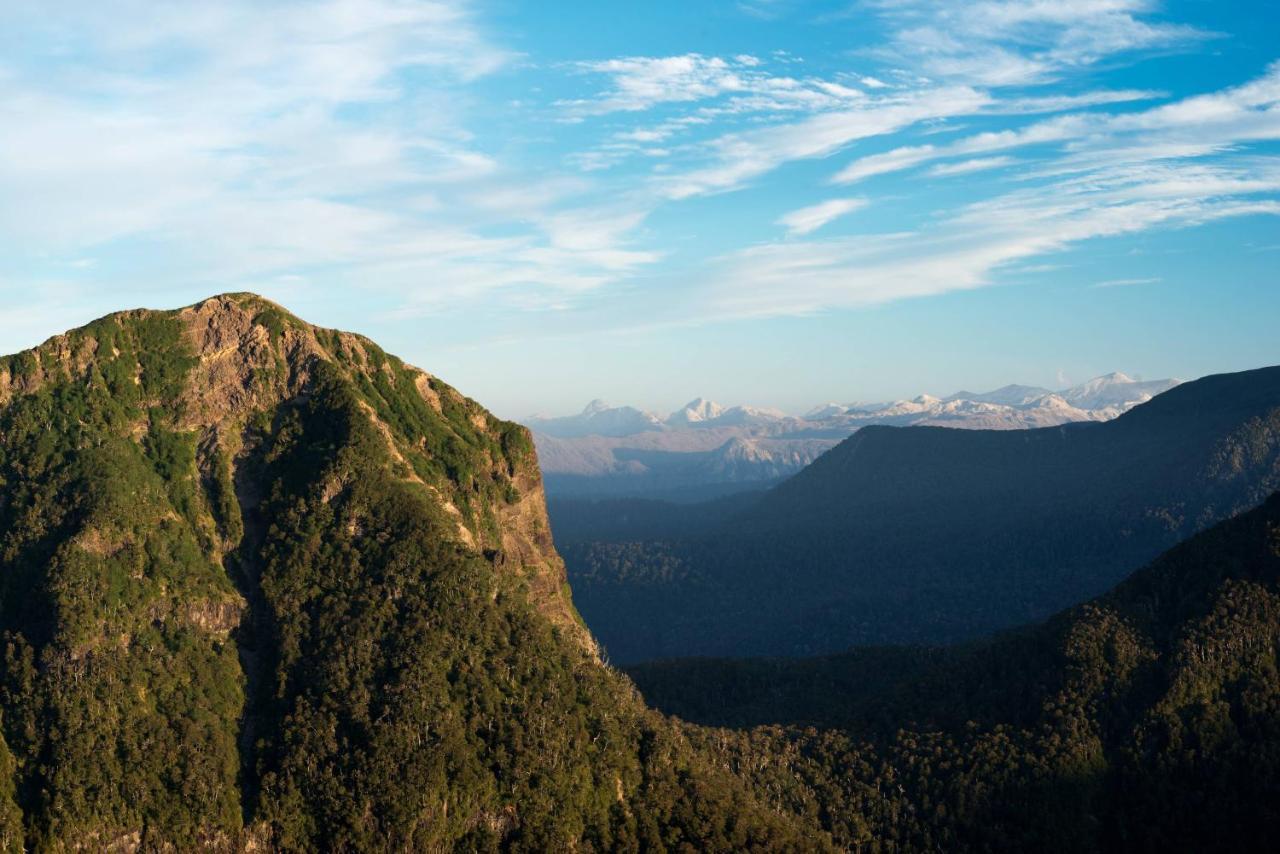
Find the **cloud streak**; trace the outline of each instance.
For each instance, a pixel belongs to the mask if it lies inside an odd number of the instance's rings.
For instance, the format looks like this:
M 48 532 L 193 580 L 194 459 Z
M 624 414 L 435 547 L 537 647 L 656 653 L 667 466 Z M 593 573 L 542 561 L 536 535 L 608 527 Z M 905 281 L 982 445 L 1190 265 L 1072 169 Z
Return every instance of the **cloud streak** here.
M 967 206 L 937 224 L 915 232 L 857 236 L 828 240 L 764 244 L 725 256 L 707 310 L 731 317 L 759 317 L 809 314 L 833 308 L 852 308 L 994 285 L 1000 272 L 1017 262 L 1054 253 L 1085 241 L 1142 232 L 1154 228 L 1183 228 L 1231 217 L 1280 214 L 1280 164 L 1258 162 L 1235 167 L 1179 163 L 1118 167 L 1064 179 L 1051 186 L 1016 190 Z
M 0 127 L 0 239 L 12 266 L 72 255 L 106 259 L 96 276 L 179 277 L 196 288 L 258 287 L 281 278 L 381 289 L 419 308 L 514 292 L 513 303 L 530 305 L 598 287 L 659 257 L 656 252 L 632 249 L 627 232 L 644 217 L 627 212 L 618 228 L 610 204 L 572 192 L 545 198 L 519 220 L 473 201 L 494 185 L 509 190 L 534 181 L 507 168 L 468 128 L 468 87 L 503 68 L 513 56 L 487 39 L 466 3 L 455 0 L 290 0 L 265 7 L 245 0 L 183 8 L 124 0 L 121 5 L 13 3 L 0 13 Z M 36 51 L 31 32 L 57 32 L 61 40 Z M 63 44 L 81 46 L 67 58 Z
M 1099 282 L 1089 286 L 1093 288 L 1103 288 L 1128 287 L 1159 283 L 1163 280 L 1159 277 L 1145 277 L 1141 278 L 1113 279 Z
M 1006 156 L 996 156 L 998 157 L 977 158 L 934 166 L 927 173 L 936 177 L 963 175 L 1005 167 L 1015 162 L 1013 158 Z
M 803 236 L 815 231 L 830 222 L 867 206 L 867 200 L 862 198 L 843 198 L 829 200 L 818 204 L 790 212 L 778 219 L 777 224 L 783 225 L 791 236 Z
M 856 141 L 889 134 L 924 121 L 976 112 L 989 103 L 987 95 L 972 89 L 962 87 L 930 90 L 903 96 L 890 96 L 863 107 L 820 113 L 799 122 L 723 136 L 709 143 L 712 164 L 659 180 L 665 196 L 676 200 L 734 189 L 791 161 L 827 157 Z
M 959 4 L 942 0 L 883 0 L 874 4 L 894 25 L 895 33 L 881 54 L 933 78 L 980 86 L 1006 87 L 1048 82 L 1113 56 L 1142 50 L 1184 48 L 1214 35 L 1189 26 L 1149 21 L 1143 17 L 1155 10 L 1148 0 L 1077 0 L 1073 2 L 994 0 Z

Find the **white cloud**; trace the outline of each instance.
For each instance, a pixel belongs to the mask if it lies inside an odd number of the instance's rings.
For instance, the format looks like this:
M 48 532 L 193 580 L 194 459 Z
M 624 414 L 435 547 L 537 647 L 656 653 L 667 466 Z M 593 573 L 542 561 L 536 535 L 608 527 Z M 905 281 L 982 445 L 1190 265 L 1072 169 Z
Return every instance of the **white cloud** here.
M 907 169 L 935 158 L 939 149 L 933 145 L 899 147 L 883 153 L 860 158 L 839 171 L 831 180 L 835 183 L 844 184 L 856 182 L 871 177 Z
M 1143 277 L 1139 278 L 1113 279 L 1099 282 L 1089 286 L 1093 288 L 1101 288 L 1124 287 L 1136 286 L 1159 283 L 1163 280 L 1159 277 Z
M 738 124 L 753 127 L 783 127 L 778 117 L 792 113 L 802 120 L 826 114 L 848 113 L 875 106 L 865 91 L 854 84 L 857 75 L 841 74 L 832 79 L 773 74 L 758 57 L 743 55 L 727 58 L 691 54 L 668 57 L 630 57 L 575 64 L 577 71 L 608 76 L 612 85 L 594 97 L 557 101 L 563 120 L 578 124 L 590 118 L 620 113 L 643 113 L 661 105 L 676 110 L 684 104 L 686 111 L 652 124 L 614 131 L 604 142 L 569 156 L 569 162 L 586 172 L 611 168 L 633 156 L 666 158 L 681 148 L 656 147 L 656 143 L 684 145 L 686 149 L 700 146 L 705 154 L 708 146 L 705 139 L 695 143 L 680 143 L 675 139 L 699 128 Z M 886 104 L 896 99 L 885 98 L 880 101 Z
M 1105 58 L 1133 51 L 1175 47 L 1195 43 L 1211 35 L 1191 27 L 1148 21 L 1142 17 L 1154 9 L 1149 0 L 1029 0 L 986 0 L 970 3 L 955 3 L 944 0 L 884 0 L 876 5 L 896 30 L 883 54 L 930 77 L 983 86 L 1018 86 L 1048 81 L 1073 70 L 1088 67 Z
M 807 111 L 836 108 L 864 97 L 865 92 L 845 81 L 771 74 L 758 57 L 743 55 L 727 58 L 697 54 L 664 57 L 628 57 L 577 63 L 572 66 L 581 73 L 607 76 L 612 83 L 608 89 L 593 97 L 559 101 L 558 105 L 570 121 L 580 121 L 587 117 L 619 112 L 642 112 L 661 105 L 715 102 L 699 108 L 697 114 L 664 122 L 662 131 L 653 131 L 666 135 L 684 125 L 706 121 L 712 117 L 771 111 Z
M 962 139 L 947 145 L 906 146 L 856 160 L 837 173 L 832 180 L 836 183 L 852 183 L 868 177 L 899 171 L 942 158 L 992 152 L 1037 144 L 1058 142 L 1081 136 L 1092 120 L 1087 116 L 1067 115 L 1043 121 L 1021 129 L 986 132 Z
M 990 112 L 1014 114 L 1019 113 L 1042 113 L 1061 112 L 1093 106 L 1148 100 L 1165 97 L 1165 93 L 1153 90 L 1127 90 L 1101 90 L 1070 95 L 1050 95 L 1007 99 L 993 106 Z
M 481 147 L 467 126 L 468 86 L 511 59 L 482 33 L 464 0 L 287 0 L 265 6 L 247 0 L 179 7 L 131 0 L 105 5 L 82 0 L 52 5 L 21 0 L 0 9 L 0 218 L 0 241 L 13 268 L 17 258 L 110 257 L 97 275 L 174 277 L 202 290 L 247 286 L 297 275 L 384 289 L 419 305 L 468 299 L 503 288 L 546 292 L 598 287 L 659 256 L 632 248 L 626 224 L 637 225 L 643 214 L 614 215 L 609 227 L 585 214 L 575 235 L 563 224 L 585 207 L 568 192 L 542 193 Z M 481 201 L 497 186 L 527 195 L 518 212 Z
M 790 212 L 779 218 L 776 223 L 785 226 L 791 236 L 800 236 L 809 234 L 835 219 L 862 208 L 868 204 L 867 200 L 862 198 L 843 198 L 830 200 Z
M 704 100 L 729 92 L 745 90 L 749 85 L 741 74 L 759 63 L 754 58 L 727 60 L 717 57 L 706 57 L 696 54 L 665 57 L 630 57 L 591 62 L 581 62 L 576 65 L 582 71 L 611 76 L 614 87 L 600 99 L 564 102 L 577 114 L 593 114 L 620 111 L 642 111 L 661 103 Z
M 935 225 L 913 232 L 855 236 L 822 241 L 788 241 L 757 246 L 727 255 L 704 310 L 720 317 L 751 317 L 807 314 L 832 308 L 855 307 L 993 285 L 999 272 L 1018 262 L 1056 252 L 1084 241 L 1163 228 L 1188 227 L 1231 216 L 1280 215 L 1280 165 L 1258 162 L 1235 168 L 1182 164 L 1148 165 L 1068 178 L 1052 186 L 1018 190 L 968 206 Z
M 799 122 L 723 136 L 711 142 L 712 165 L 661 179 L 664 192 L 669 198 L 676 199 L 733 189 L 790 161 L 827 156 L 857 140 L 888 134 L 924 120 L 975 112 L 988 103 L 988 98 L 980 92 L 963 87 L 925 91 L 905 96 L 889 98 L 851 109 L 820 113 Z
M 1016 114 L 1063 111 L 1158 97 L 1158 92 L 1125 89 L 999 98 L 982 89 L 1042 83 L 1120 53 L 1192 43 L 1207 36 L 1191 28 L 1145 20 L 1152 8 L 1138 0 L 1087 0 L 1072 2 L 986 0 L 966 5 L 934 0 L 880 0 L 866 5 L 890 27 L 889 47 L 877 53 L 910 69 L 897 71 L 893 87 L 876 77 L 847 71 L 843 79 L 826 80 L 774 75 L 756 57 L 727 59 L 696 54 L 668 57 L 631 57 L 579 64 L 581 70 L 609 76 L 613 84 L 597 97 L 561 103 L 571 117 L 622 111 L 639 112 L 661 104 L 695 103 L 694 112 L 659 124 L 615 133 L 613 139 L 573 159 L 580 167 L 593 170 L 608 168 L 635 154 L 649 154 L 665 161 L 659 182 L 666 197 L 677 199 L 734 189 L 788 161 L 826 156 L 859 139 L 896 132 L 916 124 L 981 113 Z M 645 149 L 693 126 L 680 122 L 722 120 L 745 114 L 762 116 L 764 127 L 731 130 L 675 149 L 693 167 L 667 167 L 673 148 Z M 894 161 L 914 166 L 910 148 L 887 153 L 851 167 L 835 179 L 841 184 L 887 171 Z M 803 115 L 797 120 L 777 120 L 788 111 Z
M 934 176 L 947 176 L 962 175 L 1004 167 L 1015 162 L 1013 158 L 1006 156 L 998 156 L 986 158 L 977 158 L 951 163 L 936 165 L 929 170 L 928 174 Z
M 1196 157 L 1219 152 L 1241 142 L 1280 139 L 1280 62 L 1255 81 L 1215 93 L 1189 97 L 1142 111 L 1112 115 L 1093 113 L 1066 114 L 1020 128 L 972 135 L 945 145 L 908 146 L 854 160 L 832 178 L 835 183 L 851 183 L 876 175 L 899 171 L 940 159 L 996 152 L 1035 145 L 1059 143 L 1070 146 L 1067 155 L 1036 167 L 1038 175 L 1092 169 L 1110 163 L 1132 163 L 1163 159 Z M 934 174 L 946 174 L 947 167 L 939 167 Z

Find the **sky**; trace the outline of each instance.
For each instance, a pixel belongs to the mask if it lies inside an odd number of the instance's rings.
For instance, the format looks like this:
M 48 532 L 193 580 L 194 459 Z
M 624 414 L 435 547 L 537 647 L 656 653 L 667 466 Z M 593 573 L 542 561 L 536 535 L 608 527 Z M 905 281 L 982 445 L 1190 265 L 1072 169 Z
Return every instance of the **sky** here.
M 1103 0 L 602 2 L 486 0 L 227 0 L 214 4 L 70 0 L 6 0 L 0 7 L 0 352 L 14 352 L 116 309 L 179 307 L 220 292 L 254 290 L 314 323 L 358 331 L 508 417 L 575 412 L 594 397 L 666 412 L 697 396 L 800 412 L 820 403 L 882 400 L 1024 383 L 1059 388 L 1117 369 L 1145 379 L 1199 376 L 1280 362 L 1280 4 Z

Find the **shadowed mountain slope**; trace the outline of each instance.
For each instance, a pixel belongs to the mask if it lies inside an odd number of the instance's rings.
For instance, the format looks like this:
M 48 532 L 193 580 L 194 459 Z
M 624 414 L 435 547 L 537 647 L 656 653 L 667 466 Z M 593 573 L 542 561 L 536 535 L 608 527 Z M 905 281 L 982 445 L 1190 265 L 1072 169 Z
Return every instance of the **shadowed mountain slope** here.
M 1280 486 L 1280 367 L 1204 378 L 1175 387 L 1113 421 L 1020 431 L 957 430 L 934 427 L 865 427 L 753 504 L 690 533 L 686 524 L 667 532 L 646 525 L 642 539 L 593 538 L 565 510 L 565 527 L 579 538 L 560 541 L 583 614 L 616 661 L 688 655 L 801 655 L 837 651 L 860 643 L 946 643 L 1042 618 L 1055 610 L 1096 595 L 1173 543 L 1254 505 Z
M 754 785 L 775 785 L 794 809 L 816 809 L 841 845 L 902 846 L 905 850 L 1212 851 L 1270 851 L 1280 825 L 1280 495 L 1173 548 L 1106 595 L 1057 615 L 1046 622 L 991 640 L 953 648 L 868 648 L 822 659 L 668 661 L 639 666 L 630 671 L 645 696 L 665 711 L 705 724 L 757 728 L 743 731 L 702 731 L 732 767 L 750 768 Z

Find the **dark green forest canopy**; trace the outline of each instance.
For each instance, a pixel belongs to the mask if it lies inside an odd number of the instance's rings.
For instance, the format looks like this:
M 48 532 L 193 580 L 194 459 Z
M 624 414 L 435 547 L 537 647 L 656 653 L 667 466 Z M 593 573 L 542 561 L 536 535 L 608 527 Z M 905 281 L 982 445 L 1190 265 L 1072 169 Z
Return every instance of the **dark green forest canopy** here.
M 1181 544 L 1107 594 L 1036 625 L 990 640 L 952 648 L 870 648 L 819 659 L 676 660 L 637 666 L 628 671 L 646 697 L 662 710 L 705 725 L 735 727 L 700 737 L 742 767 L 757 762 L 756 783 L 770 779 L 800 808 L 812 805 L 841 844 L 898 842 L 908 849 L 1184 851 L 1270 850 L 1280 826 L 1280 497 L 1279 493 L 1258 508 Z

